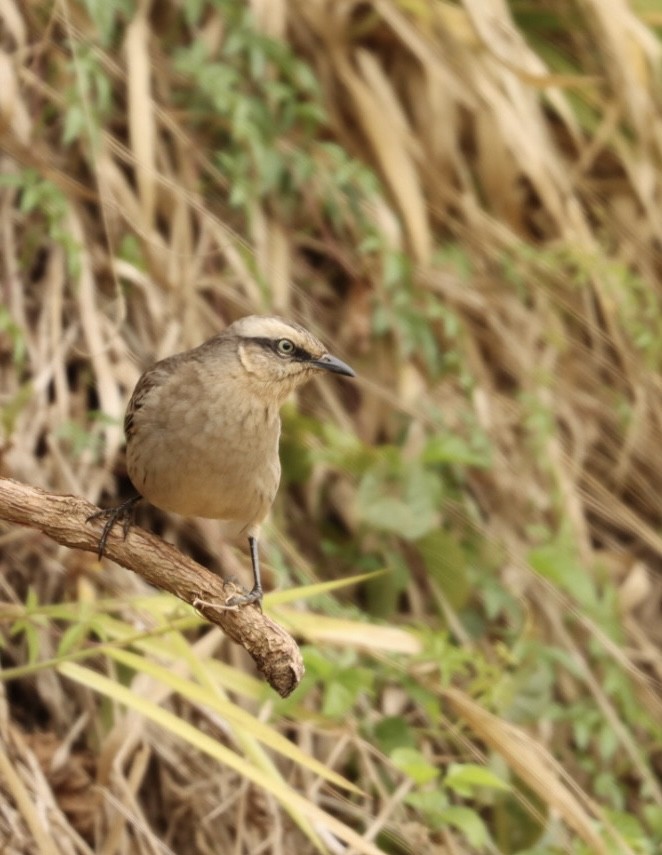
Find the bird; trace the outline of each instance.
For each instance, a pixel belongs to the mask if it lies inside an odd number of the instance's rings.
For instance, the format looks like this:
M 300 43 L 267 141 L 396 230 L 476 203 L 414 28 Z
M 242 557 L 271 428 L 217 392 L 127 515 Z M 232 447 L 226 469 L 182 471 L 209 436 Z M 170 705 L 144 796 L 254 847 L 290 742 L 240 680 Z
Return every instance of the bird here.
M 261 604 L 263 594 L 258 547 L 260 528 L 275 499 L 281 476 L 279 449 L 281 406 L 292 392 L 317 375 L 328 373 L 352 377 L 356 374 L 349 365 L 329 353 L 320 340 L 301 325 L 275 316 L 245 315 L 199 346 L 158 361 L 141 375 L 128 404 L 124 421 L 127 473 L 137 493 L 117 507 L 98 511 L 88 519 L 106 518 L 97 550 L 101 559 L 112 527 L 123 518 L 125 538 L 131 524 L 134 505 L 143 498 L 159 509 L 186 517 L 222 519 L 224 535 L 231 538 L 247 537 L 253 573 L 253 589 L 228 598 L 227 607 L 237 607 L 252 603 Z

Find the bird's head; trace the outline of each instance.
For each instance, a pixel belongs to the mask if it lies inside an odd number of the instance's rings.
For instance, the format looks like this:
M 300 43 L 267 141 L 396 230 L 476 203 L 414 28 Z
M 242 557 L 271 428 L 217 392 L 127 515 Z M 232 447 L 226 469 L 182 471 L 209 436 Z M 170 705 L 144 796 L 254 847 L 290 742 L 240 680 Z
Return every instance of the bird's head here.
M 356 374 L 348 365 L 330 354 L 319 340 L 302 326 L 277 317 L 261 316 L 247 316 L 236 321 L 225 330 L 223 334 L 235 338 L 238 356 L 243 369 L 251 379 L 273 395 L 281 403 L 293 390 L 321 372 L 329 372 L 352 377 Z

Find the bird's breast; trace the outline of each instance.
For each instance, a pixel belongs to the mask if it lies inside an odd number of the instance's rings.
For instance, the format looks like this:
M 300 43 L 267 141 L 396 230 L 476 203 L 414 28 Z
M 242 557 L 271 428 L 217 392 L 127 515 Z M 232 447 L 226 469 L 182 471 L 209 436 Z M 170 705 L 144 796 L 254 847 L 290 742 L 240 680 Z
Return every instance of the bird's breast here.
M 137 490 L 157 507 L 186 516 L 196 516 L 235 521 L 244 527 L 259 523 L 267 514 L 275 497 L 280 479 L 280 463 L 278 453 L 280 422 L 278 411 L 259 402 L 249 401 L 227 389 L 225 394 L 216 394 L 207 386 L 192 397 L 193 388 L 182 388 L 179 395 L 172 396 L 168 406 L 154 406 L 147 400 L 133 418 L 133 431 L 127 443 L 127 466 L 129 475 Z

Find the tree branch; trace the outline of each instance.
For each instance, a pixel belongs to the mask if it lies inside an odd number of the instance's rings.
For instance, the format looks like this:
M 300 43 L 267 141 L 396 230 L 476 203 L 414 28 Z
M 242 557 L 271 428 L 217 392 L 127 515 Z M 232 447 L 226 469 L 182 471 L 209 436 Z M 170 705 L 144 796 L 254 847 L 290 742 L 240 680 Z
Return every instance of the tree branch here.
M 242 593 L 230 582 L 225 581 L 180 552 L 176 548 L 137 526 L 132 526 L 124 540 L 121 525 L 108 538 L 105 554 L 111 559 L 140 575 L 149 583 L 174 595 L 193 606 L 210 622 L 217 625 L 233 640 L 246 649 L 269 684 L 284 698 L 298 686 L 304 672 L 302 657 L 294 639 L 280 626 L 254 606 L 240 607 L 237 611 L 225 609 L 225 601 L 234 593 Z M 0 478 L 0 518 L 40 530 L 62 545 L 96 553 L 103 524 L 103 520 L 87 522 L 87 518 L 98 509 L 86 500 L 74 496 L 52 494 L 13 480 Z

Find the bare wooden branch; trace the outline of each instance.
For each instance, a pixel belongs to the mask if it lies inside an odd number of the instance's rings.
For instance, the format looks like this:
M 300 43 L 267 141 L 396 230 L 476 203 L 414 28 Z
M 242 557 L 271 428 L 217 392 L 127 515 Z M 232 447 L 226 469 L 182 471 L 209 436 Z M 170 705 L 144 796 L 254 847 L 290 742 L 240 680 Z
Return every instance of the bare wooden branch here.
M 125 541 L 122 526 L 118 525 L 109 536 L 105 552 L 109 558 L 140 575 L 149 583 L 174 595 L 193 606 L 210 622 L 217 625 L 233 640 L 246 649 L 269 684 L 284 698 L 298 686 L 304 672 L 302 657 L 294 639 L 280 626 L 254 606 L 245 606 L 235 611 L 224 608 L 227 598 L 238 592 L 236 586 L 211 572 L 180 552 L 176 548 L 137 526 L 132 526 Z M 67 547 L 96 552 L 103 521 L 86 521 L 98 509 L 86 500 L 75 496 L 52 494 L 13 480 L 0 478 L 0 518 L 40 530 L 59 543 Z

